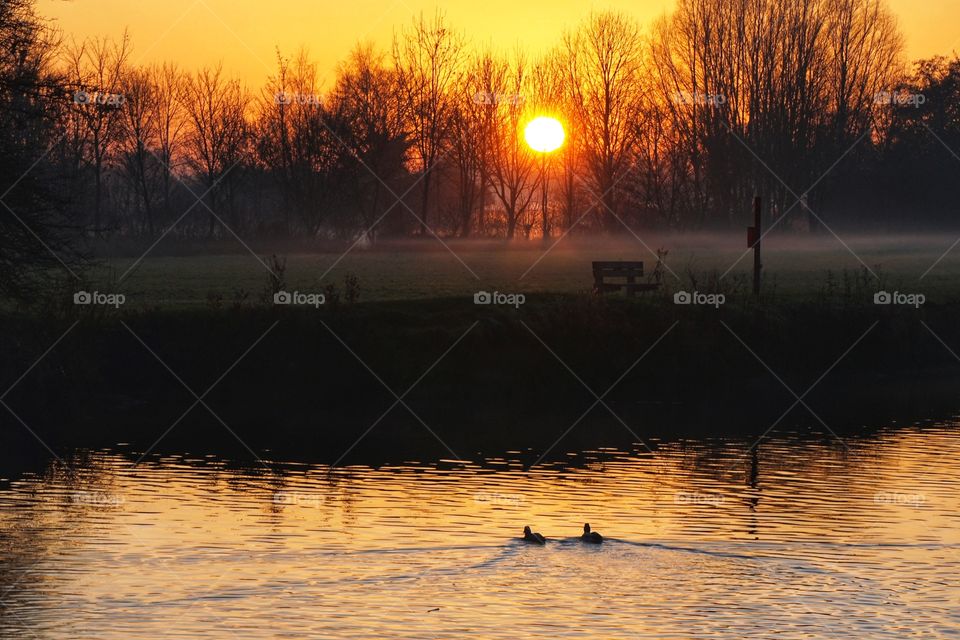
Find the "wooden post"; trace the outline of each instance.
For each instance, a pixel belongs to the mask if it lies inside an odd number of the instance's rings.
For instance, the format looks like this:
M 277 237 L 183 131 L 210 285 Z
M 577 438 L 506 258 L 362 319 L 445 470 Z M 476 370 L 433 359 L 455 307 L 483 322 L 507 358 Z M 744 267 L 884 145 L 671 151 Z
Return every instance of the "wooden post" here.
M 755 196 L 753 205 L 754 211 L 754 232 L 755 242 L 753 246 L 754 252 L 753 285 L 753 293 L 755 297 L 759 298 L 760 294 L 761 272 L 762 267 L 761 260 L 761 243 L 762 229 L 761 225 L 762 219 L 762 198 L 758 195 Z
M 542 202 L 541 206 L 542 210 L 542 241 L 549 242 L 550 232 L 547 208 L 548 202 L 548 187 L 547 164 L 547 152 L 541 153 L 542 159 L 541 173 L 542 185 Z

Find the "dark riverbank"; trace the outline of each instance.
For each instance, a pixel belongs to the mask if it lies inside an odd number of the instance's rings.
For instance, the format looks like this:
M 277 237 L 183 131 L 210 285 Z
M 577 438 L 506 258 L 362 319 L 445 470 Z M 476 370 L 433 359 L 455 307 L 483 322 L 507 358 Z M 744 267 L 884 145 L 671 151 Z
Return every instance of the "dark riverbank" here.
M 377 422 L 349 456 L 419 459 L 461 457 L 513 449 L 549 450 L 552 457 L 574 449 L 628 445 L 640 438 L 764 433 L 795 401 L 785 382 L 814 412 L 800 405 L 778 423 L 777 430 L 853 433 L 865 427 L 950 415 L 960 406 L 960 364 L 937 338 L 960 349 L 959 305 L 921 307 L 729 304 L 724 308 L 677 306 L 658 298 L 636 301 L 575 296 L 537 296 L 521 308 L 478 306 L 462 299 L 361 304 L 330 309 L 255 307 L 185 311 L 126 311 L 58 317 L 4 316 L 3 389 L 29 371 L 3 400 L 51 447 L 106 446 L 125 441 L 145 451 L 173 425 L 159 449 L 250 455 L 228 429 L 258 454 L 269 451 L 333 462 Z M 0 419 L 10 446 L 39 447 L 25 427 L 7 411 Z M 616 416 L 599 403 L 557 443 L 560 437 L 596 400 L 584 384 L 603 397 Z M 397 401 L 384 384 L 403 397 L 412 412 Z M 196 400 L 187 386 L 205 402 L 183 415 Z M 62 335 L 62 341 L 36 361 Z

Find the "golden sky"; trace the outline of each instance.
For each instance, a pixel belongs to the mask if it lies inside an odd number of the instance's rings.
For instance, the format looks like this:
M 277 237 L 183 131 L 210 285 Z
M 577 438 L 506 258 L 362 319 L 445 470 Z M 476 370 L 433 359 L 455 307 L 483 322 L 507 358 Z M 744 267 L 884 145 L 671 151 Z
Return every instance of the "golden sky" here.
M 268 73 L 273 71 L 277 45 L 287 55 L 305 45 L 318 63 L 321 75 L 328 74 L 360 38 L 388 46 L 395 27 L 408 24 L 421 10 L 431 14 L 438 6 L 436 0 L 38 0 L 39 12 L 54 19 L 67 36 L 118 36 L 127 26 L 134 44 L 133 62 L 175 61 L 189 69 L 222 61 L 226 70 L 243 78 L 252 87 L 260 86 Z M 453 26 L 469 33 L 471 42 L 511 49 L 517 42 L 535 52 L 555 44 L 564 29 L 580 20 L 592 9 L 619 9 L 646 24 L 672 7 L 675 0 L 610 0 L 598 4 L 576 0 L 450 0 L 440 4 Z M 960 50 L 960 0 L 889 0 L 907 38 L 907 52 L 911 59 Z

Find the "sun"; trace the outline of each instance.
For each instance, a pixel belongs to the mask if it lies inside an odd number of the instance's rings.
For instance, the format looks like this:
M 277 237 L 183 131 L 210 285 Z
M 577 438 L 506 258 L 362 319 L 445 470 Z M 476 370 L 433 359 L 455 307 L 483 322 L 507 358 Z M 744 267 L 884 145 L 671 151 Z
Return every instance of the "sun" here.
M 527 144 L 534 150 L 541 153 L 551 152 L 559 148 L 564 143 L 565 133 L 562 124 L 556 119 L 544 116 L 540 116 L 529 122 L 525 128 L 524 135 Z

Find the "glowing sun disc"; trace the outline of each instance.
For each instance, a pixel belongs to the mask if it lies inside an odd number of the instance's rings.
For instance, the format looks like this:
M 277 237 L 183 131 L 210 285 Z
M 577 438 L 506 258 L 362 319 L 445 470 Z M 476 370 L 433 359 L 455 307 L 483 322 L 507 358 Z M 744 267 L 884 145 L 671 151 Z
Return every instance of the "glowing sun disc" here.
M 554 118 L 542 116 L 534 119 L 527 124 L 524 131 L 524 136 L 527 143 L 533 150 L 542 153 L 552 152 L 561 146 L 565 138 L 565 133 L 562 124 Z

